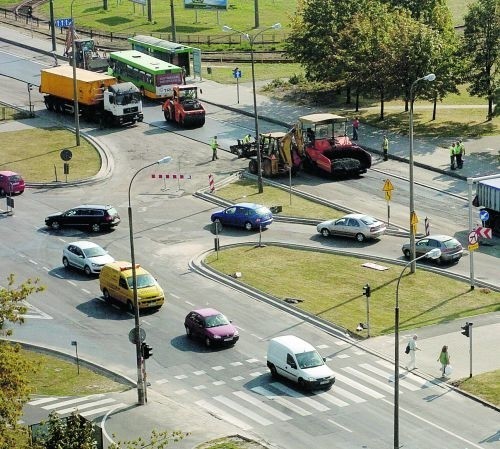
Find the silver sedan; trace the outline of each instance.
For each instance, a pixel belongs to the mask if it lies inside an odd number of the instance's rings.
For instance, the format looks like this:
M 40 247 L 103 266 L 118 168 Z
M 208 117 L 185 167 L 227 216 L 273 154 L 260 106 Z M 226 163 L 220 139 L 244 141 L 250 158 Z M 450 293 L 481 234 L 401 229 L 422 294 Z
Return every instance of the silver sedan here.
M 99 273 L 104 265 L 108 263 L 114 262 L 114 258 L 108 254 L 108 252 L 98 245 L 89 241 L 76 241 L 66 245 L 63 250 L 63 256 L 62 260 L 63 264 L 66 268 L 74 267 L 84 271 L 87 276 L 92 274 Z
M 334 220 L 330 220 L 317 224 L 317 230 L 322 236 L 327 237 L 331 235 L 343 236 L 356 238 L 357 241 L 362 242 L 366 239 L 372 239 L 381 237 L 386 232 L 386 224 L 370 216 L 362 214 L 348 214 L 341 218 Z

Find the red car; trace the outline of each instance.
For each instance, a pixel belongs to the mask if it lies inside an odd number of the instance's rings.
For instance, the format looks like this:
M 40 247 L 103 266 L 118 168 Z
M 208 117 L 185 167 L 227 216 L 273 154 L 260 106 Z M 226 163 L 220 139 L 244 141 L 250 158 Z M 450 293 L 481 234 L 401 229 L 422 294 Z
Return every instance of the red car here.
M 221 313 L 215 309 L 211 308 L 192 310 L 185 318 L 185 327 L 187 338 L 197 338 L 202 339 L 207 347 L 218 345 L 233 345 L 239 340 L 239 333 L 236 327 Z
M 18 174 L 14 172 L 10 171 L 0 171 L 0 198 L 8 194 L 22 194 L 25 189 L 25 183 L 22 177 Z

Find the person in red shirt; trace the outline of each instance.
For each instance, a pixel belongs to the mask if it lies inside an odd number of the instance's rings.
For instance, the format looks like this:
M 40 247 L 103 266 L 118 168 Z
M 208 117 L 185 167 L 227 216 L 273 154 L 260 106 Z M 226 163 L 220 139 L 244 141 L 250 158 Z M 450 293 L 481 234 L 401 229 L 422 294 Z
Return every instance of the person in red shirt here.
M 358 140 L 358 135 L 359 121 L 357 116 L 352 122 L 353 134 L 352 140 Z

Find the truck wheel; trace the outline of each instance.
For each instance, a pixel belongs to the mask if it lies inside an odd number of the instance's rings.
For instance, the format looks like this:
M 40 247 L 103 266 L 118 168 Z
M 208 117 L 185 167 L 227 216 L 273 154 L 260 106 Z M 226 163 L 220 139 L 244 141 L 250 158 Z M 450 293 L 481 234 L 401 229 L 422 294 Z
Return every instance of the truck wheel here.
M 271 160 L 267 159 L 264 159 L 262 162 L 263 175 L 268 178 L 272 177 L 273 173 L 272 169 L 272 165 Z
M 166 121 L 168 122 L 172 121 L 171 113 L 169 108 L 167 107 L 164 111 L 164 116 Z
M 131 301 L 129 299 L 127 302 L 127 311 L 131 313 L 134 313 L 134 307 Z
M 252 159 L 249 163 L 249 172 L 252 174 L 257 174 L 258 170 L 258 165 L 256 160 Z

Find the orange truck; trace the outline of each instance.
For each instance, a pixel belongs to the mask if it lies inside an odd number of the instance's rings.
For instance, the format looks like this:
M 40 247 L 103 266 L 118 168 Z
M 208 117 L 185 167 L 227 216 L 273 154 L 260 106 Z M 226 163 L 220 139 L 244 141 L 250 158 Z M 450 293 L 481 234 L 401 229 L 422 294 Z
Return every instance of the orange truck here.
M 162 106 L 165 119 L 168 122 L 174 122 L 183 127 L 202 127 L 205 122 L 205 110 L 198 98 L 197 86 L 189 85 L 173 86 L 173 96 L 165 101 Z

